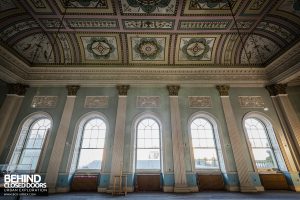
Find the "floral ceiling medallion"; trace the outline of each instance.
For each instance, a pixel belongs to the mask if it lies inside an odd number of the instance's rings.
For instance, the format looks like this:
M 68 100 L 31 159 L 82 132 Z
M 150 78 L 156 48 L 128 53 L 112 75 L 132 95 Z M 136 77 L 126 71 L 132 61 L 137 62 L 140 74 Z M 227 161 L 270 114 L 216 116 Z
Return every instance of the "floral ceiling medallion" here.
M 161 52 L 162 52 L 163 47 L 159 44 L 158 43 L 156 39 L 154 38 L 146 39 L 148 38 L 145 38 L 141 39 L 140 43 L 135 45 L 135 51 L 139 53 L 141 57 L 141 58 L 146 59 L 155 59 L 157 55 Z
M 166 7 L 168 6 L 171 0 L 127 0 L 128 5 L 132 6 L 133 7 L 138 7 L 144 11 L 146 13 L 151 13 L 155 11 L 155 9 Z
M 183 46 L 182 50 L 188 59 L 193 60 L 200 60 L 204 57 L 206 56 L 210 49 L 209 44 L 211 41 L 212 40 L 207 40 L 203 38 L 194 38 L 190 40 Z
M 107 39 L 103 38 L 91 38 L 90 42 L 91 43 L 87 45 L 87 48 L 88 52 L 92 53 L 95 59 L 103 58 L 107 59 L 109 58 L 111 53 L 114 52 L 115 48 L 109 43 Z

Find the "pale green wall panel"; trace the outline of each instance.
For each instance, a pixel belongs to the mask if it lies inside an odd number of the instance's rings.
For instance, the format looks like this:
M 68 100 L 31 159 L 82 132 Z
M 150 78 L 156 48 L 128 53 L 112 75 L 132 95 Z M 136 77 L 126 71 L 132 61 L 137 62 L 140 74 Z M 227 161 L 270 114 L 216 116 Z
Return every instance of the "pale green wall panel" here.
M 290 100 L 292 105 L 296 112 L 299 119 L 300 121 L 300 86 L 295 86 L 291 87 L 288 87 L 287 90 L 288 96 Z

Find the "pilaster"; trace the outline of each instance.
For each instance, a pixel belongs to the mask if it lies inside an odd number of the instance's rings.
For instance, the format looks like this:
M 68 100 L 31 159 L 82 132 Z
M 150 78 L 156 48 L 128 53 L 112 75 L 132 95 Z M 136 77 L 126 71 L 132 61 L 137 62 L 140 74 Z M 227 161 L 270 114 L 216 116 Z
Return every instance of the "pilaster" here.
M 46 176 L 45 179 L 45 183 L 46 181 L 50 193 L 54 193 L 58 191 L 57 190 L 56 186 L 59 170 L 60 164 L 62 160 L 65 145 L 71 119 L 74 107 L 77 91 L 78 91 L 80 87 L 72 85 L 73 86 L 67 86 L 68 94 L 66 102 L 64 108 L 60 123 L 58 128 L 57 133 L 50 158 Z
M 112 188 L 114 179 L 114 176 L 118 176 L 122 173 L 123 167 L 123 154 L 124 144 L 125 126 L 126 114 L 127 94 L 130 87 L 129 85 L 117 85 L 116 87 L 118 91 L 119 96 L 118 99 L 118 103 L 116 120 L 115 127 L 114 142 L 113 146 L 111 170 L 110 183 L 110 188 Z
M 178 94 L 180 87 L 181 86 L 175 85 L 169 85 L 171 86 L 167 86 L 168 92 L 169 90 L 170 106 L 171 117 L 172 137 L 173 154 L 174 172 L 174 180 L 175 178 L 174 192 L 191 192 L 187 184 L 185 165 L 184 158 L 184 150 L 181 125 L 181 119 L 180 115 L 178 98 Z
M 17 83 L 18 84 L 9 84 L 8 87 L 8 93 L 4 101 L 0 110 L 0 155 L 1 155 L 6 145 L 5 146 L 8 137 L 11 131 L 13 125 L 18 114 L 25 95 L 26 91 L 29 86 Z
M 230 87 L 227 85 L 218 85 L 216 87 L 220 95 L 226 122 L 231 143 L 233 151 L 235 163 L 236 163 L 237 170 L 240 186 L 240 192 L 252 192 L 263 191 L 263 186 L 260 185 L 260 181 L 256 182 L 256 183 L 252 181 L 257 179 L 252 177 L 256 174 L 253 174 L 253 170 L 251 170 L 247 164 L 246 155 L 245 149 L 243 144 L 245 144 L 240 135 L 236 120 L 229 97 L 229 91 Z

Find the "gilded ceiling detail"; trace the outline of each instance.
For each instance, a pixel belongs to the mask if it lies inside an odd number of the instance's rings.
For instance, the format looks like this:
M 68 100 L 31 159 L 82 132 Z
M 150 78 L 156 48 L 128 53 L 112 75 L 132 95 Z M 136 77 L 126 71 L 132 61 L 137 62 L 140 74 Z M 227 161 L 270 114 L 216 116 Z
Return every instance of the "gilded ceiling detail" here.
M 281 52 L 299 39 L 300 25 L 300 0 L 230 0 L 230 6 L 227 0 L 115 0 L 28 0 L 21 1 L 14 0 L 0 0 L 0 41 L 2 46 L 19 55 L 33 67 L 48 64 L 59 67 L 63 64 L 70 66 L 83 64 L 100 67 L 112 65 L 145 67 L 149 66 L 178 67 L 228 67 L 250 67 L 264 67 Z

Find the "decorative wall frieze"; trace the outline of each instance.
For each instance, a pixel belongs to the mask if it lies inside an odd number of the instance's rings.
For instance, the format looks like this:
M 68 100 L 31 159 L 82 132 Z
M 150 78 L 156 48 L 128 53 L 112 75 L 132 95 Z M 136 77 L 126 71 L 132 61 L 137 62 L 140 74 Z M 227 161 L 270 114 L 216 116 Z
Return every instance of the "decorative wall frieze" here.
M 32 101 L 31 106 L 33 108 L 55 108 L 57 104 L 58 97 L 56 96 L 34 96 Z
M 229 96 L 229 92 L 230 86 L 228 85 L 217 85 L 216 88 L 219 92 L 220 96 Z
M 189 103 L 189 107 L 192 108 L 211 108 L 212 106 L 212 101 L 210 96 L 188 96 Z
M 137 96 L 136 103 L 136 107 L 139 108 L 155 108 L 160 107 L 160 97 L 158 96 Z
M 108 107 L 109 101 L 109 97 L 107 96 L 87 96 L 85 100 L 84 107 L 87 108 L 103 108 Z
M 76 85 L 68 85 L 70 86 L 66 86 L 66 87 L 68 91 L 68 96 L 76 96 L 78 89 L 79 91 L 80 86 Z
M 262 97 L 260 96 L 239 96 L 238 99 L 239 97 L 239 102 L 241 107 L 244 108 L 261 108 L 265 106 L 263 105 L 265 105 Z

